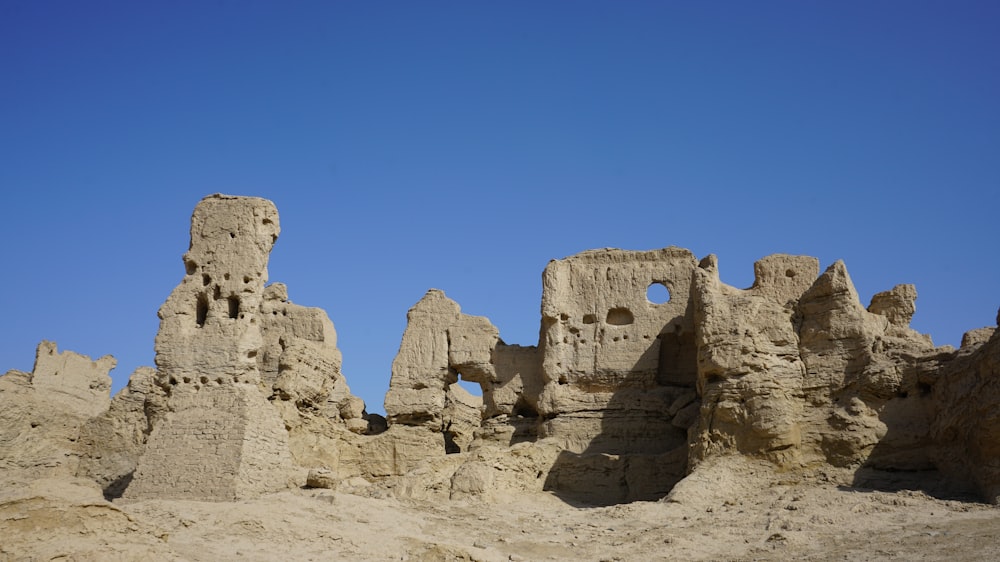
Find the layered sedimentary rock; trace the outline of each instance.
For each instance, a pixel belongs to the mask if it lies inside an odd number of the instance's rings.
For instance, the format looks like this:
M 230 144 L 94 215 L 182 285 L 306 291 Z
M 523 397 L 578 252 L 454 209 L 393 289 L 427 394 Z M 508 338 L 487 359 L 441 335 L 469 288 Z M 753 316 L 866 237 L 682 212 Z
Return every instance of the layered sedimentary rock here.
M 347 476 L 361 473 L 360 467 L 347 456 L 358 447 L 356 436 L 371 431 L 364 403 L 360 398 L 353 396 L 341 371 L 341 354 L 336 345 L 337 337 L 333 324 L 322 309 L 300 306 L 289 301 L 286 287 L 280 283 L 274 283 L 264 289 L 264 298 L 259 310 L 262 344 L 258 357 L 263 384 L 271 404 L 277 408 L 288 432 L 290 450 L 296 463 L 304 467 L 329 469 Z
M 492 360 L 493 350 L 501 343 L 496 328 L 485 318 L 462 314 L 458 305 L 439 290 L 432 289 L 407 313 L 408 324 L 392 368 L 392 375 L 385 403 L 389 431 L 363 446 L 364 461 L 374 475 L 401 474 L 413 468 L 418 461 L 463 450 L 471 443 L 473 430 L 479 427 L 483 413 L 482 403 L 487 399 L 497 374 Z M 480 384 L 484 392 L 483 398 L 472 397 L 456 383 L 460 379 Z
M 10 371 L 0 378 L 0 469 L 17 473 L 26 478 L 58 476 L 71 476 L 76 472 L 79 458 L 88 451 L 79 441 L 81 430 L 88 422 L 109 407 L 111 379 L 108 374 L 117 362 L 109 355 L 95 361 L 70 351 L 59 352 L 55 343 L 44 341 L 38 345 L 33 372 Z
M 457 304 L 440 291 L 431 289 L 409 312 L 407 327 L 398 353 L 393 363 L 392 375 L 385 403 L 388 423 L 410 426 L 423 426 L 435 432 L 444 432 L 450 422 L 444 415 L 450 386 L 458 381 L 460 371 L 465 380 L 487 385 L 493 377 L 494 369 L 491 360 L 492 349 L 499 343 L 498 331 L 484 318 L 464 315 Z

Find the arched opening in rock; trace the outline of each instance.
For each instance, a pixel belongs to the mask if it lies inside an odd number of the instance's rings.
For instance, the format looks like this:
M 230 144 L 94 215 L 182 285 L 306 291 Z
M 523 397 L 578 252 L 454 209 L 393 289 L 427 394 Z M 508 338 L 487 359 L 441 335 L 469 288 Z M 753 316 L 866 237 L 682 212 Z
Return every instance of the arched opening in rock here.
M 671 299 L 670 289 L 667 287 L 665 283 L 657 281 L 650 284 L 647 290 L 647 300 L 653 304 L 667 304 Z
M 196 325 L 199 327 L 203 327 L 206 321 L 209 305 L 207 296 L 204 294 L 199 294 L 196 301 Z
M 443 414 L 443 426 L 442 430 L 446 454 L 459 453 L 468 448 L 472 441 L 474 432 L 481 424 L 483 411 L 483 389 L 480 383 L 466 380 L 459 371 L 452 371 L 454 381 L 446 386 L 445 407 Z
M 472 382 L 462 378 L 460 373 L 458 377 L 457 385 L 474 397 L 482 398 L 483 393 L 481 384 L 476 382 Z
M 240 301 L 238 296 L 234 295 L 230 295 L 227 300 L 228 302 L 228 314 L 230 319 L 234 319 L 238 318 L 239 314 L 240 306 Z

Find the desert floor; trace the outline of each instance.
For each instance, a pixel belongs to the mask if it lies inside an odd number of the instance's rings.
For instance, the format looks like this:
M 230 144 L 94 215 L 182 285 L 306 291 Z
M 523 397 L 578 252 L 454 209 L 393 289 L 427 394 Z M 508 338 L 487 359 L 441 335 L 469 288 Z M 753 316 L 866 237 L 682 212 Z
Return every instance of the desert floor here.
M 829 484 L 772 482 L 764 489 L 733 486 L 721 479 L 713 490 L 710 479 L 692 485 L 674 501 L 640 502 L 602 507 L 574 506 L 548 493 L 512 493 L 496 501 L 429 499 L 397 499 L 391 489 L 374 486 L 348 486 L 336 491 L 320 489 L 291 490 L 248 501 L 228 503 L 156 500 L 110 504 L 93 498 L 91 489 L 81 484 L 52 491 L 43 480 L 0 499 L 0 560 L 109 560 L 113 559 L 236 560 L 595 560 L 1000 560 L 1000 508 L 964 499 L 940 499 L 915 491 L 886 492 L 854 489 Z

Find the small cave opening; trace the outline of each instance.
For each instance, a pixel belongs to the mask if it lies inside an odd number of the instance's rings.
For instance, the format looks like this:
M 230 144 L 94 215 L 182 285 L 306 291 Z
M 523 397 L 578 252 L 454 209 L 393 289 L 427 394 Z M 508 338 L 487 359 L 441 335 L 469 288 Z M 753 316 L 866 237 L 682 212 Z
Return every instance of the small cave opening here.
M 445 450 L 445 454 L 455 454 L 461 452 L 461 447 L 456 443 L 455 438 L 456 436 L 454 432 L 450 431 L 450 424 L 449 427 L 442 432 L 444 440 Z
M 206 322 L 209 305 L 207 297 L 205 294 L 199 294 L 196 303 L 196 323 L 199 328 L 204 326 L 205 322 Z
M 230 295 L 227 299 L 228 303 L 228 313 L 230 319 L 235 319 L 239 317 L 240 305 L 240 301 L 238 296 L 234 295 Z
M 634 315 L 629 309 L 622 307 L 617 307 L 609 310 L 606 319 L 607 324 L 619 326 L 634 324 Z
M 538 418 L 539 414 L 537 410 L 522 397 L 518 398 L 513 407 L 512 412 L 514 416 L 525 418 Z
M 671 299 L 671 293 L 665 282 L 655 281 L 648 286 L 647 291 L 647 300 L 653 304 L 667 304 Z

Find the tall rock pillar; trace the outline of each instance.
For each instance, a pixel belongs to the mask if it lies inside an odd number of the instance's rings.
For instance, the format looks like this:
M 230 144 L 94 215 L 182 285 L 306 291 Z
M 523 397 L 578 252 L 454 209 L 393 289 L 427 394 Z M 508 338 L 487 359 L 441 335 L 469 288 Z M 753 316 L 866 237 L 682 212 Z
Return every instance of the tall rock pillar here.
M 269 201 L 258 198 L 214 195 L 201 200 L 192 217 L 190 250 L 183 256 L 187 274 L 159 310 L 160 326 L 155 345 L 159 385 L 167 391 L 170 413 L 153 431 L 124 498 L 176 498 L 229 500 L 285 488 L 294 472 L 287 433 L 277 411 L 269 405 L 262 390 L 257 356 L 263 341 L 258 315 L 267 279 L 267 259 L 280 230 L 276 207 Z

